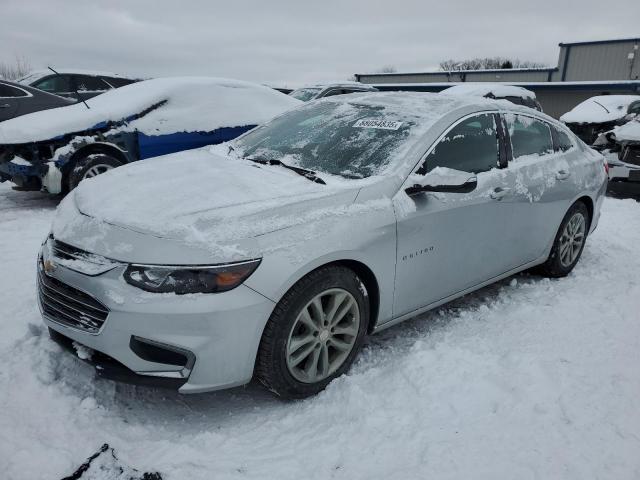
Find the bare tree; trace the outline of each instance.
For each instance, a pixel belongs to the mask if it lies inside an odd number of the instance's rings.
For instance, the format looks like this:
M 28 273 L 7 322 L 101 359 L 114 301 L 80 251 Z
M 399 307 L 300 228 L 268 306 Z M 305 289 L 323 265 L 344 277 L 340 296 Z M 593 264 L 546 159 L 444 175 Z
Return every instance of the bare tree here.
M 386 65 L 374 71 L 374 73 L 396 73 L 397 71 L 396 67 L 391 65 Z
M 441 71 L 483 70 L 486 69 L 502 69 L 525 68 L 543 68 L 547 66 L 541 63 L 529 61 L 522 61 L 518 59 L 512 59 L 500 57 L 487 57 L 483 58 L 477 58 L 462 60 L 455 60 L 451 59 L 440 62 L 439 66 Z
M 0 62 L 0 78 L 4 78 L 8 80 L 15 80 L 20 78 L 27 74 L 31 70 L 31 66 L 29 62 L 25 57 L 16 55 L 14 62 L 10 63 L 4 62 Z

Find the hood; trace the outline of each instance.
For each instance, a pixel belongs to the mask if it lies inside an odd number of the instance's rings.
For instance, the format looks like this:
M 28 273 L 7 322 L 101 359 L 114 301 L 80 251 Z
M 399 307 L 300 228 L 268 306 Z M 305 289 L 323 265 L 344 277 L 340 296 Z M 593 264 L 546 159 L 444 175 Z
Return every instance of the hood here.
M 228 261 L 254 256 L 252 238 L 318 218 L 319 212 L 330 212 L 337 207 L 351 204 L 357 195 L 359 182 L 333 179 L 326 185 L 315 183 L 283 167 L 259 165 L 242 159 L 234 159 L 212 153 L 210 148 L 190 151 L 124 166 L 83 182 L 72 192 L 61 206 L 54 222 L 54 237 L 85 249 L 117 260 L 166 264 L 167 254 L 159 244 L 158 238 L 182 247 L 188 245 L 205 252 L 200 256 Z M 69 218 L 69 201 L 80 215 L 81 219 Z M 149 240 L 139 241 L 143 236 Z M 136 244 L 143 245 L 141 251 Z

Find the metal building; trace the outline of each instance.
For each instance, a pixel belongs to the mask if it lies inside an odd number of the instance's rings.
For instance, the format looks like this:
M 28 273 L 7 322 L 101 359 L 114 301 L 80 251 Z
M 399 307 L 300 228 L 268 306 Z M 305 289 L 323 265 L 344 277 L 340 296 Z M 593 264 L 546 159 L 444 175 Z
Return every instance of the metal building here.
M 640 38 L 567 43 L 561 43 L 557 67 L 534 69 L 513 69 L 428 72 L 355 74 L 356 80 L 368 84 L 373 84 L 382 90 L 438 91 L 460 82 L 496 82 L 522 86 L 535 92 L 545 112 L 553 116 L 558 117 L 582 101 L 592 96 L 607 94 L 640 94 Z

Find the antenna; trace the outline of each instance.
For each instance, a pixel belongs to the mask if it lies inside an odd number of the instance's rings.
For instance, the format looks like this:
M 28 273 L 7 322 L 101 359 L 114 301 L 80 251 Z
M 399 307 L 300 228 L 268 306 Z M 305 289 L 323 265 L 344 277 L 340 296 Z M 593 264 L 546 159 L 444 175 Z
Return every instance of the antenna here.
M 77 89 L 76 87 L 75 89 L 75 82 L 74 84 L 74 91 L 76 94 L 78 99 L 85 105 L 87 109 L 90 109 L 89 105 L 86 102 L 80 95 Z M 57 75 L 62 76 L 61 74 L 52 68 L 51 66 L 46 67 Z

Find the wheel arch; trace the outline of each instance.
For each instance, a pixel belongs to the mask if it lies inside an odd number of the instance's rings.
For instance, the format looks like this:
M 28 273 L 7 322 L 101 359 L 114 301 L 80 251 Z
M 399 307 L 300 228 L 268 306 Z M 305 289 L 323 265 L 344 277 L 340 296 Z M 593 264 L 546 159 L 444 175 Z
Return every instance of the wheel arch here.
M 586 206 L 589 216 L 589 227 L 590 229 L 592 223 L 593 223 L 594 214 L 594 210 L 595 206 L 594 205 L 593 199 L 587 195 L 583 195 L 577 199 L 576 200 L 572 205 L 578 202 L 582 202 Z
M 120 161 L 124 164 L 129 163 L 129 160 L 125 152 L 113 144 L 104 142 L 96 142 L 92 143 L 89 143 L 81 147 L 74 152 L 69 159 L 68 165 L 70 166 L 74 165 L 77 160 L 92 154 L 98 154 L 100 153 L 112 156 Z

